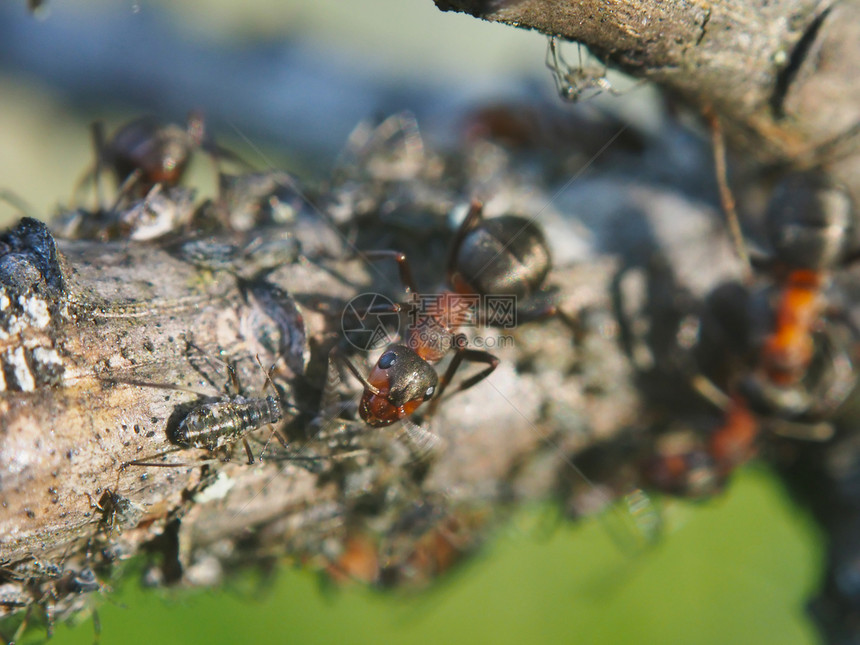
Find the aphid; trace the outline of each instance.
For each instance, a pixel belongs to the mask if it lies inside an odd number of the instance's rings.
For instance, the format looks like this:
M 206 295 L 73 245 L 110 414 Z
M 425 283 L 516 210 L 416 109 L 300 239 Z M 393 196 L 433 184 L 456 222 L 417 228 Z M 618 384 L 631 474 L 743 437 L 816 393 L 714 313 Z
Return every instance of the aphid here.
M 86 494 L 90 499 L 90 505 L 99 511 L 101 516 L 99 529 L 105 532 L 109 537 L 115 528 L 119 532 L 125 529 L 137 527 L 145 512 L 144 508 L 108 487 L 96 501 L 93 496 Z M 119 474 L 118 473 L 115 489 L 118 485 Z
M 101 206 L 95 211 L 78 208 L 61 212 L 52 223 L 52 227 L 63 237 L 73 239 L 92 239 L 101 241 L 124 240 L 146 241 L 159 238 L 181 230 L 195 218 L 195 191 L 179 187 L 164 189 L 161 184 L 156 184 L 140 199 L 129 200 L 129 186 L 124 187 L 110 207 Z
M 245 397 L 239 394 L 227 394 L 212 400 L 195 406 L 172 428 L 168 428 L 168 439 L 178 447 L 149 457 L 124 463 L 123 468 L 130 465 L 149 466 L 175 466 L 180 464 L 153 463 L 152 460 L 182 449 L 195 448 L 205 449 L 213 452 L 227 447 L 241 439 L 250 465 L 255 461 L 247 436 L 256 430 L 280 422 L 284 417 L 283 407 L 278 397 L 270 395 L 258 398 Z M 226 364 L 232 389 L 238 393 L 240 387 L 234 366 Z M 132 384 L 169 389 L 185 389 L 178 386 L 143 382 L 129 382 Z M 270 373 L 266 372 L 267 385 L 277 392 Z M 273 428 L 272 434 L 286 447 L 286 440 Z
M 264 398 L 246 398 L 240 395 L 235 395 L 222 400 L 203 404 L 193 409 L 179 424 L 172 437 L 174 443 L 187 448 L 203 448 L 211 451 L 215 451 L 242 438 L 249 453 L 249 462 L 254 463 L 244 436 L 249 433 L 266 425 L 274 424 L 283 419 L 283 411 L 277 399 L 271 395 Z
M 559 96 L 564 100 L 570 102 L 576 102 L 586 97 L 590 98 L 602 92 L 608 92 L 614 95 L 622 94 L 614 88 L 606 76 L 607 71 L 606 67 L 601 68 L 594 66 L 583 66 L 582 60 L 581 45 L 579 45 L 579 65 L 573 68 L 563 57 L 557 37 L 549 37 L 545 63 L 552 73 Z
M 56 619 L 66 613 L 80 610 L 87 602 L 86 595 L 105 589 L 90 567 L 73 568 L 64 563 L 47 565 L 37 560 L 17 562 L 14 567 L 0 567 L 0 606 L 8 611 L 0 611 L 0 617 L 5 619 L 23 609 L 23 614 L 14 629 L 13 635 L 8 637 L 0 632 L 6 643 L 18 643 L 29 630 L 44 628 L 46 637 L 51 639 Z M 91 607 L 96 643 L 99 637 L 101 626 L 95 607 Z M 4 619 L 4 628 L 9 624 Z

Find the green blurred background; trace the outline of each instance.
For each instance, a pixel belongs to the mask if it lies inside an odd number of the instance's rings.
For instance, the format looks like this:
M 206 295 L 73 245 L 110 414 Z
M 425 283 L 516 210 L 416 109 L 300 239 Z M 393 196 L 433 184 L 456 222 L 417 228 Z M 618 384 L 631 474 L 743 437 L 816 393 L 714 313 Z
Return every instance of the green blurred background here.
M 562 525 L 547 536 L 542 529 L 548 508 L 524 510 L 496 535 L 484 552 L 432 591 L 411 596 L 326 587 L 314 574 L 284 566 L 272 584 L 264 586 L 252 574 L 217 591 L 174 593 L 141 590 L 135 580 L 126 581 L 101 607 L 102 643 L 329 643 L 537 642 L 542 643 L 778 643 L 786 645 L 817 642 L 803 605 L 819 584 L 823 545 L 808 517 L 792 504 L 776 478 L 755 466 L 738 474 L 726 495 L 699 505 L 661 502 L 667 530 L 655 546 L 635 554 L 620 549 L 601 520 Z M 141 17 L 168 11 L 169 21 L 188 40 L 236 52 L 261 40 L 296 42 L 312 60 L 316 55 L 359 79 L 382 79 L 389 87 L 437 89 L 506 83 L 511 77 L 532 76 L 542 91 L 553 91 L 543 63 L 545 40 L 541 35 L 483 23 L 465 15 L 440 13 L 430 0 L 312 0 L 233 2 L 98 2 L 55 1 L 41 22 L 25 13 L 23 0 L 6 0 L 0 24 L 9 29 L 41 29 L 84 12 L 87 17 L 118 12 Z M 152 109 L 151 99 L 140 107 L 127 94 L 108 102 L 100 94 L 87 101 L 58 89 L 56 82 L 29 73 L 6 52 L 0 70 L 0 186 L 12 189 L 42 214 L 67 201 L 75 183 L 92 158 L 87 125 L 98 117 L 114 123 Z M 87 623 L 76 627 L 58 626 L 52 643 L 92 643 L 93 631 Z M 271 163 L 291 163 L 293 156 L 278 143 L 248 135 Z M 220 138 L 247 156 L 247 144 L 233 131 Z M 0 223 L 18 216 L 14 209 L 0 204 Z M 187 106 L 218 114 L 215 106 L 197 103 L 192 95 Z M 325 126 L 328 106 L 321 105 L 312 116 Z M 343 102 L 351 101 L 350 89 L 344 88 Z
M 561 526 L 547 536 L 541 527 L 548 509 L 523 510 L 498 534 L 481 554 L 428 592 L 406 595 L 375 592 L 356 587 L 332 589 L 312 573 L 283 567 L 271 586 L 260 586 L 252 574 L 217 591 L 169 593 L 143 590 L 130 580 L 99 609 L 103 643 L 499 643 L 683 644 L 772 643 L 786 645 L 818 642 L 804 611 L 805 600 L 816 589 L 820 552 L 816 532 L 788 501 L 776 480 L 762 470 L 750 467 L 737 475 L 728 495 L 697 506 L 676 503 L 664 509 L 668 533 L 650 549 L 635 554 L 618 548 L 604 522 L 597 520 Z M 74 628 L 58 627 L 53 643 L 93 643 L 93 627 L 86 622 Z

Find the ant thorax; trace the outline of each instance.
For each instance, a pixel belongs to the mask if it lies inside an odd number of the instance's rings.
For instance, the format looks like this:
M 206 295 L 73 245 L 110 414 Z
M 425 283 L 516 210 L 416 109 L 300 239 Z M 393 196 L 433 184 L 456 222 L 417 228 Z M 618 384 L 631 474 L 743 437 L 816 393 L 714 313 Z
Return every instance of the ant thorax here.
M 416 295 L 413 301 L 404 340 L 404 344 L 410 348 L 424 360 L 430 363 L 437 363 L 455 349 L 462 334 L 458 332 L 461 328 L 474 325 L 477 320 L 477 310 L 480 304 L 480 297 L 476 294 L 461 294 L 450 291 L 443 291 L 431 296 Z

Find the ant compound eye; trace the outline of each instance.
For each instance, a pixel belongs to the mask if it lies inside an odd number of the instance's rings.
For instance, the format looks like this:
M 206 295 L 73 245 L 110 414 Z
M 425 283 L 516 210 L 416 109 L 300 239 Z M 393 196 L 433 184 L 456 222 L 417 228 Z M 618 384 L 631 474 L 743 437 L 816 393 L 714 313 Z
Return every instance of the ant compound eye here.
M 392 351 L 387 352 L 381 356 L 378 362 L 378 366 L 382 369 L 387 369 L 394 365 L 396 361 L 397 357 L 396 353 Z
M 426 401 L 430 399 L 434 395 L 435 391 L 435 386 L 429 386 L 425 392 L 424 399 Z

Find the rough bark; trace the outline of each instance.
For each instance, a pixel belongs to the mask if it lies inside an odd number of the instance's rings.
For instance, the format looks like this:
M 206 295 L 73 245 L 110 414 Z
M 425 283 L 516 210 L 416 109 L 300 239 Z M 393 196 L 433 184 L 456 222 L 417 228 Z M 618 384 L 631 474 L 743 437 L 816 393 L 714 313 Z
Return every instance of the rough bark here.
M 654 81 L 700 110 L 713 111 L 724 121 L 736 144 L 746 153 L 766 162 L 789 166 L 824 165 L 859 198 L 860 85 L 856 80 L 856 62 L 860 57 L 860 4 L 850 1 L 817 0 L 689 2 L 622 2 L 547 0 L 435 0 L 440 9 L 466 12 L 480 18 L 532 29 L 585 44 L 598 57 L 635 76 Z
M 590 165 L 618 124 L 586 123 L 586 130 L 610 133 L 537 160 L 540 179 L 535 180 L 533 149 L 511 153 L 485 140 L 438 158 L 406 126 L 404 146 L 369 133 L 369 147 L 312 200 L 325 215 L 278 191 L 292 182 L 281 177 L 266 191 L 238 180 L 219 204 L 192 211 L 177 192 L 167 195 L 167 210 L 179 219 L 164 238 L 144 242 L 138 202 L 117 213 L 66 214 L 56 238 L 36 221 L 25 220 L 0 237 L 0 434 L 0 603 L 11 611 L 36 603 L 71 609 L 128 555 L 148 554 L 150 582 L 213 584 L 238 564 L 289 555 L 340 576 L 381 584 L 425 584 L 482 541 L 511 503 L 558 497 L 570 516 L 595 510 L 614 497 L 637 489 L 638 459 L 653 449 L 653 429 L 689 425 L 695 435 L 718 422 L 719 415 L 689 387 L 691 343 L 705 305 L 722 282 L 738 287 L 740 271 L 715 210 L 701 195 L 712 182 L 707 150 L 670 151 L 632 136 L 624 153 L 573 187 L 567 179 Z M 602 58 L 673 90 L 698 107 L 714 111 L 763 161 L 795 166 L 823 164 L 855 192 L 856 85 L 850 81 L 855 3 L 680 4 L 556 3 L 529 1 L 437 4 L 584 42 Z M 450 237 L 447 214 L 476 195 L 488 197 L 488 211 L 538 214 L 551 233 L 557 263 L 548 282 L 558 288 L 557 302 L 577 324 L 573 331 L 556 320 L 533 321 L 514 330 L 514 346 L 496 350 L 502 366 L 485 382 L 444 402 L 431 426 L 442 442 L 432 453 L 418 460 L 397 432 L 363 427 L 349 405 L 335 417 L 324 399 L 334 393 L 354 403 L 360 391 L 349 375 L 331 380 L 329 350 L 341 343 L 341 312 L 356 293 L 376 291 L 399 298 L 395 271 L 356 260 L 343 238 L 355 234 L 360 248 L 398 248 L 411 254 L 420 287 L 435 290 Z M 203 403 L 229 402 L 227 362 L 235 365 L 243 397 L 266 397 L 266 368 L 271 371 L 280 401 L 296 405 L 280 428 L 288 443 L 280 447 L 266 427 L 248 435 L 258 463 L 247 465 L 240 441 L 222 450 L 177 449 L 175 428 Z M 474 121 L 518 145 L 541 138 L 543 150 L 567 138 L 503 108 Z M 854 301 L 851 276 L 839 276 L 836 289 L 848 314 Z M 290 203 L 283 218 L 260 215 L 274 203 Z M 328 217 L 338 220 L 343 236 L 333 232 Z M 131 465 L 162 460 L 174 466 Z
M 76 608 L 127 556 L 148 554 L 150 582 L 213 584 L 239 564 L 287 555 L 340 576 L 378 584 L 425 585 L 484 540 L 510 504 L 558 497 L 571 517 L 590 512 L 637 488 L 635 458 L 648 442 L 650 419 L 638 386 L 641 365 L 657 363 L 649 338 L 660 325 L 643 323 L 649 292 L 677 271 L 689 292 L 702 296 L 717 281 L 737 275 L 737 264 L 712 207 L 629 180 L 596 178 L 558 194 L 552 178 L 540 192 L 528 167 L 532 157 L 481 139 L 441 156 L 428 148 L 407 116 L 400 115 L 365 133 L 365 145 L 310 202 L 283 173 L 252 174 L 226 180 L 220 200 L 192 209 L 187 189 L 158 190 L 115 211 L 64 213 L 55 223 L 56 237 L 40 222 L 26 218 L 0 236 L 0 357 L 3 377 L 0 398 L 0 557 L 3 563 L 2 603 L 10 611 L 36 604 L 61 612 Z M 342 343 L 342 311 L 355 294 L 377 291 L 397 301 L 403 295 L 393 267 L 360 261 L 347 241 L 354 234 L 360 249 L 395 248 L 408 252 L 421 290 L 437 291 L 451 234 L 448 215 L 476 195 L 491 196 L 486 213 L 538 214 L 549 230 L 556 262 L 549 279 L 555 300 L 576 323 L 573 330 L 557 319 L 539 320 L 509 330 L 513 345 L 492 349 L 502 363 L 488 380 L 443 402 L 430 426 L 441 442 L 425 456 L 396 429 L 370 429 L 354 416 L 360 386 L 347 372 L 332 371 L 328 351 Z M 256 463 L 249 466 L 240 440 L 215 451 L 178 446 L 177 427 L 198 406 L 273 395 L 262 366 L 269 368 L 287 418 L 276 427 L 288 440 L 282 447 L 267 426 L 248 434 Z M 622 436 L 633 438 L 594 456 L 588 479 L 573 459 Z M 597 149 L 568 149 L 565 173 L 591 165 Z M 633 138 L 633 147 L 598 156 L 597 165 L 607 168 L 642 149 Z M 690 239 L 677 238 L 669 222 L 683 211 Z M 650 276 L 651 255 L 668 258 L 673 269 Z M 228 363 L 235 367 L 240 391 L 229 391 Z M 559 160 L 555 153 L 542 156 L 548 178 Z M 637 230 L 621 241 L 612 231 L 622 225 Z M 622 332 L 626 315 L 639 319 L 637 330 Z M 618 134 L 598 118 L 590 129 Z M 690 271 L 704 257 L 712 258 L 707 271 Z M 471 329 L 473 335 L 494 338 L 500 331 Z M 562 213 L 582 208 L 581 220 Z

